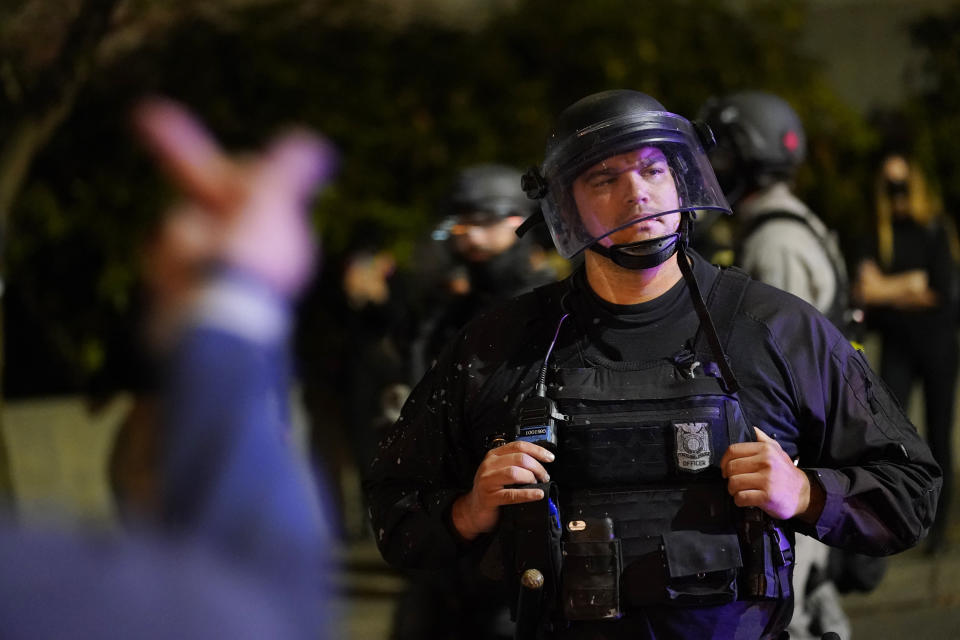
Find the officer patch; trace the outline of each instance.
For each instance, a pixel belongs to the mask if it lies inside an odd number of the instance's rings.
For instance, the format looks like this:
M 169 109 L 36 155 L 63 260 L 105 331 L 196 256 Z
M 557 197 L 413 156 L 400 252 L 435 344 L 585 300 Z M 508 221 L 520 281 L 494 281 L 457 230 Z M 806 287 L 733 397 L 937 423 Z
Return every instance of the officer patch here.
M 679 469 L 696 472 L 706 468 L 710 465 L 711 459 L 710 431 L 708 422 L 693 422 L 691 423 L 673 423 L 676 439 L 676 447 L 677 465 Z

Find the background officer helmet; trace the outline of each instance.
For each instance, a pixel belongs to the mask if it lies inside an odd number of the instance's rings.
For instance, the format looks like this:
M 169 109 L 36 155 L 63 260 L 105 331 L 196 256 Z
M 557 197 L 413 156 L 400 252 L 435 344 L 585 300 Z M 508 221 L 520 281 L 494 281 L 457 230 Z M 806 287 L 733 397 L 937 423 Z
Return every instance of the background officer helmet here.
M 720 184 L 729 201 L 735 202 L 754 189 L 761 188 L 778 181 L 790 179 L 805 157 L 806 147 L 806 136 L 799 117 L 787 102 L 778 96 L 763 91 L 744 91 L 708 100 L 701 110 L 700 117 L 709 125 L 717 139 L 717 145 L 709 154 Z
M 643 93 L 629 90 L 611 90 L 587 96 L 564 110 L 547 142 L 543 164 L 540 168 L 531 168 L 524 177 L 524 187 L 529 197 L 541 200 L 541 212 L 560 255 L 569 258 L 590 247 L 605 254 L 611 248 L 614 253 L 625 250 L 615 245 L 609 248 L 597 245 L 598 241 L 624 227 L 668 213 L 707 210 L 730 211 L 704 151 L 704 146 L 711 137 L 706 127 L 696 126 L 681 116 L 669 112 L 655 99 Z M 572 192 L 573 181 L 585 170 L 606 158 L 647 146 L 654 146 L 664 153 L 681 201 L 679 208 L 653 213 L 599 233 L 591 233 L 583 222 Z M 632 246 L 621 245 L 627 250 L 636 249 Z
M 480 164 L 465 168 L 458 173 L 442 206 L 443 220 L 432 236 L 436 239 L 441 240 L 446 239 L 458 224 L 489 224 L 510 216 L 527 217 L 534 208 L 521 187 L 521 172 L 511 167 L 497 164 Z

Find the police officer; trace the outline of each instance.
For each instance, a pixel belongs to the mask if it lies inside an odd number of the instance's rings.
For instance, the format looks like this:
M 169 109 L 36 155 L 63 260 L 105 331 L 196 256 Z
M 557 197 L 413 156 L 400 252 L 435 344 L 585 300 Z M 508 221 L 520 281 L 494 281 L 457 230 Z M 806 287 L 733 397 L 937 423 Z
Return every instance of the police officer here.
M 434 312 L 425 323 L 421 340 L 414 344 L 414 371 L 422 375 L 446 345 L 469 320 L 487 308 L 556 279 L 549 267 L 536 265 L 537 247 L 527 238 L 519 238 L 515 231 L 533 211 L 532 203 L 521 188 L 521 171 L 501 164 L 479 164 L 466 167 L 457 173 L 442 204 L 443 220 L 434 233 L 434 239 L 443 243 L 453 263 L 452 277 L 454 281 L 446 298 L 434 303 Z M 483 577 L 466 561 L 432 572 L 419 572 L 413 575 L 395 610 L 391 640 L 469 639 L 494 640 L 512 637 L 513 626 L 499 593 L 500 583 Z
M 566 108 L 549 140 L 543 165 L 525 177 L 529 195 L 540 199 L 542 215 L 561 256 L 584 253 L 584 267 L 565 280 L 512 300 L 474 320 L 451 343 L 411 395 L 396 426 L 382 439 L 368 486 L 375 535 L 384 558 L 400 566 L 442 566 L 462 556 L 482 556 L 512 584 L 524 578 L 517 614 L 524 621 L 529 602 L 540 615 L 538 632 L 554 638 L 776 637 L 790 616 L 793 531 L 803 532 L 827 543 L 888 555 L 917 543 L 931 523 L 941 482 L 939 469 L 921 439 L 864 360 L 828 321 L 794 296 L 752 280 L 736 269 L 719 270 L 685 247 L 692 211 L 729 210 L 703 149 L 708 131 L 670 112 L 649 95 L 619 89 L 589 96 Z M 544 582 L 526 579 L 537 568 Z
M 848 326 L 849 286 L 845 264 L 834 235 L 792 191 L 791 182 L 806 153 L 806 135 L 799 117 L 789 104 L 778 96 L 763 91 L 742 91 L 721 97 L 710 98 L 701 110 L 701 114 L 716 136 L 717 146 L 708 152 L 718 180 L 734 210 L 740 226 L 734 261 L 756 279 L 790 292 L 813 305 L 842 329 Z M 828 629 L 848 638 L 850 634 L 849 622 L 844 613 L 834 584 L 827 577 L 829 548 L 806 536 L 798 536 L 794 583 L 796 587 L 794 615 L 789 628 L 791 638 L 798 640 L 813 637 L 811 629 Z M 868 564 L 885 563 L 883 559 L 863 558 Z
M 810 303 L 841 327 L 845 324 L 844 317 L 849 305 L 849 284 L 846 267 L 834 234 L 792 191 L 791 182 L 806 153 L 806 136 L 801 121 L 791 106 L 780 97 L 763 91 L 743 91 L 708 100 L 700 114 L 716 135 L 717 145 L 708 153 L 718 180 L 735 212 L 738 225 L 735 262 L 754 278 L 790 292 Z
M 443 220 L 434 233 L 434 238 L 445 243 L 452 259 L 450 295 L 438 304 L 435 313 L 427 318 L 422 333 L 422 346 L 414 352 L 423 365 L 413 370 L 418 380 L 447 343 L 474 316 L 493 305 L 556 279 L 553 271 L 543 259 L 542 252 L 529 238 L 519 238 L 515 231 L 533 211 L 533 204 L 520 187 L 521 172 L 511 167 L 498 164 L 480 164 L 467 167 L 458 172 L 442 205 Z

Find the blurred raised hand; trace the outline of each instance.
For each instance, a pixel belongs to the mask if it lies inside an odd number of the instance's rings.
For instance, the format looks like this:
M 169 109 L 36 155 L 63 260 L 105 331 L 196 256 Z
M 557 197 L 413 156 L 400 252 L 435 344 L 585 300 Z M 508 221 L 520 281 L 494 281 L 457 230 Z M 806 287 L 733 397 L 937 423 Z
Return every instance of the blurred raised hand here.
M 309 222 L 309 199 L 331 174 L 335 162 L 332 147 L 322 138 L 304 129 L 291 130 L 277 137 L 262 153 L 240 159 L 225 154 L 208 131 L 187 109 L 172 100 L 154 98 L 143 101 L 133 112 L 135 130 L 185 197 L 185 202 L 170 211 L 147 251 L 147 278 L 161 307 L 171 311 L 189 302 L 203 282 L 210 266 L 218 264 L 237 269 L 261 281 L 282 297 L 295 297 L 309 280 L 317 260 L 317 243 Z

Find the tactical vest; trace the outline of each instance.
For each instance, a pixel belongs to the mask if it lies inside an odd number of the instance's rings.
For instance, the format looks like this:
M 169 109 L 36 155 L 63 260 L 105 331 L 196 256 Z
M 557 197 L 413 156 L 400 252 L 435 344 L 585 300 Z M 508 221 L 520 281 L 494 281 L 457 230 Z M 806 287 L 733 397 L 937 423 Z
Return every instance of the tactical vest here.
M 549 592 L 565 620 L 616 619 L 629 611 L 652 606 L 706 606 L 728 603 L 738 599 L 783 598 L 790 595 L 791 542 L 763 511 L 735 507 L 720 471 L 719 463 L 729 444 L 756 440 L 734 392 L 726 390 L 710 347 L 699 333 L 692 348 L 669 361 L 637 365 L 594 358 L 579 368 L 555 368 L 550 371 L 547 395 L 555 400 L 564 419 L 557 426 L 558 449 L 549 490 L 559 509 L 559 533 L 547 536 L 524 529 L 534 536 L 516 543 L 517 552 L 548 539 L 559 548 L 560 566 L 551 572 L 557 582 Z M 721 340 L 725 344 L 749 278 L 739 269 L 726 269 L 718 277 L 707 304 Z M 534 505 L 526 513 L 537 513 Z

